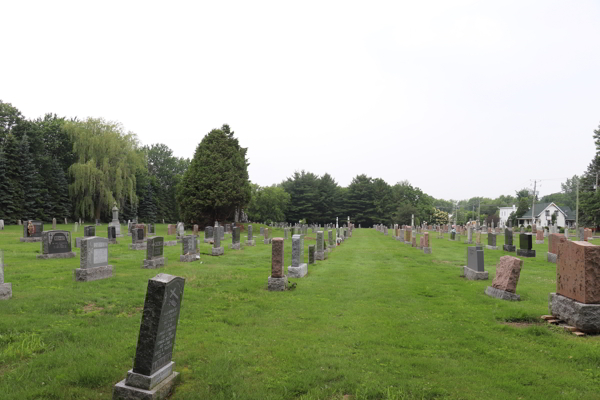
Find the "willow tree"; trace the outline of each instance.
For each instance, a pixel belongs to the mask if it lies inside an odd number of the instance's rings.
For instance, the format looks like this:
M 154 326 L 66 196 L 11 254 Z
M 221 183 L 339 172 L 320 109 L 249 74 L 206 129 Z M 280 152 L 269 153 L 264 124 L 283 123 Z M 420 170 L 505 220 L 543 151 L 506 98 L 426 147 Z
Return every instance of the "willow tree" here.
M 74 216 L 83 218 L 90 217 L 99 219 L 104 215 L 110 215 L 110 210 L 115 202 L 122 208 L 127 200 L 133 205 L 137 203 L 135 171 L 145 168 L 143 153 L 137 152 L 138 142 L 136 135 L 130 132 L 125 132 L 121 124 L 100 119 L 89 118 L 84 121 L 70 121 L 65 123 L 65 128 L 73 142 L 73 150 L 78 160 L 69 167 L 68 172 L 72 182 L 69 186 L 69 194 L 74 206 Z

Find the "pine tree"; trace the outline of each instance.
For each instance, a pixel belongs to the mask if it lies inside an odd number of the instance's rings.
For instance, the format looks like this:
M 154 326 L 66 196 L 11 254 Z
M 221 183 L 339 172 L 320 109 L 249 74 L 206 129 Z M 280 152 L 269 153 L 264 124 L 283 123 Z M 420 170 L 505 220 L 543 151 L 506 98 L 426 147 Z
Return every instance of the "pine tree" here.
M 40 188 L 40 179 L 38 171 L 32 160 L 32 156 L 29 150 L 29 143 L 27 135 L 23 135 L 20 145 L 19 151 L 21 155 L 21 177 L 20 181 L 23 194 L 22 212 L 22 216 L 25 220 L 30 219 L 43 219 L 45 216 L 43 212 L 43 200 Z
M 15 214 L 16 210 L 12 198 L 15 192 L 13 186 L 12 181 L 8 178 L 6 160 L 3 148 L 0 148 L 0 219 L 5 220 L 7 224 L 11 220 L 11 216 Z
M 145 221 L 153 224 L 156 220 L 157 215 L 156 200 L 152 183 L 149 181 L 146 188 L 146 191 L 143 198 L 140 202 L 139 209 L 139 216 L 142 221 Z
M 15 223 L 22 218 L 23 193 L 21 187 L 20 181 L 21 177 L 21 156 L 19 150 L 19 145 L 14 135 L 8 134 L 5 138 L 4 152 L 5 156 L 6 171 L 6 175 L 8 183 L 8 187 L 7 192 L 11 200 L 11 207 L 7 208 L 7 218 L 11 223 Z

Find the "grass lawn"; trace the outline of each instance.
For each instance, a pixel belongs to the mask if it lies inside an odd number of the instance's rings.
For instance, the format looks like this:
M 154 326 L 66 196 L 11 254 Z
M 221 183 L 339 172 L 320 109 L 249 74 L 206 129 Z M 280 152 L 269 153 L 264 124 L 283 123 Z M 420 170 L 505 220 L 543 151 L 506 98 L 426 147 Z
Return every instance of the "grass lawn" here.
M 547 244 L 535 246 L 537 259 L 525 259 L 517 291 L 523 301 L 509 302 L 488 297 L 483 293 L 495 274 L 495 265 L 504 252 L 485 250 L 485 262 L 490 281 L 467 281 L 459 277 L 466 260 L 466 245 L 430 235 L 433 254 L 427 255 L 372 229 L 356 229 L 353 236 L 329 255 L 329 259 L 310 266 L 306 278 L 289 280 L 298 286 L 288 292 L 267 292 L 266 285 L 270 270 L 271 247 L 257 237 L 256 246 L 230 251 L 231 235 L 226 235 L 224 256 L 211 258 L 209 244 L 200 244 L 201 262 L 179 263 L 180 246 L 164 248 L 169 265 L 159 270 L 140 269 L 146 251 L 129 251 L 130 237 L 118 238 L 120 244 L 109 246 L 109 263 L 114 265 L 114 278 L 77 284 L 71 276 L 79 264 L 79 251 L 74 259 L 37 260 L 41 243 L 19 243 L 22 226 L 9 226 L 0 233 L 0 249 L 4 250 L 5 281 L 13 284 L 13 299 L 0 302 L 0 399 L 111 399 L 113 384 L 123 379 L 132 365 L 148 279 L 161 272 L 185 277 L 186 281 L 174 354 L 175 367 L 182 379 L 171 399 L 344 399 L 414 399 L 600 399 L 600 336 L 577 337 L 540 321 L 539 316 L 548 313 L 548 294 L 555 289 L 555 265 L 546 262 Z M 286 241 L 285 264 L 291 265 L 291 240 Z M 157 225 L 157 234 L 169 239 L 166 225 Z M 307 234 L 305 246 L 315 243 L 316 234 Z M 106 224 L 96 231 L 106 237 Z M 273 237 L 283 237 L 283 230 L 275 230 Z M 502 249 L 503 237 L 498 236 L 498 246 Z

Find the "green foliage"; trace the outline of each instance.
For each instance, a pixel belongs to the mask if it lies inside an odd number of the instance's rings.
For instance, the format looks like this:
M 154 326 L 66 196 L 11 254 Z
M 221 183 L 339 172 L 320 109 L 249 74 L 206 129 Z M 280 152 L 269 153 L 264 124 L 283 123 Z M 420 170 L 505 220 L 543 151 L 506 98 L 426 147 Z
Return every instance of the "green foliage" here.
M 240 147 L 238 140 L 228 125 L 224 125 L 219 129 L 214 129 L 205 136 L 197 147 L 193 158 L 179 185 L 176 198 L 179 205 L 181 216 L 184 222 L 195 223 L 202 225 L 212 224 L 216 221 L 224 222 L 233 218 L 236 209 L 244 208 L 250 200 L 251 192 L 247 168 L 249 164 L 246 157 L 247 149 Z
M 261 187 L 256 184 L 252 184 L 252 191 L 251 200 L 247 208 L 247 213 L 250 221 L 259 221 L 268 223 L 273 222 L 286 221 L 286 212 L 289 206 L 292 197 L 279 185 L 274 185 L 267 187 Z
M 516 218 L 520 218 L 530 209 L 531 203 L 530 199 L 526 197 L 522 197 L 519 199 L 518 206 L 516 212 Z
M 437 208 L 434 208 L 433 211 L 431 220 L 431 224 L 437 224 L 439 225 L 443 224 L 447 224 L 449 222 L 448 213 Z
M 4 219 L 7 224 L 17 219 L 17 210 L 13 201 L 13 197 L 15 196 L 16 190 L 12 179 L 9 179 L 7 172 L 7 163 L 4 151 L 2 147 L 0 147 L 0 219 Z
M 23 195 L 22 210 L 22 220 L 34 219 L 47 220 L 47 217 L 44 213 L 44 205 L 48 199 L 44 196 L 42 196 L 41 187 L 42 184 L 40 175 L 32 159 L 33 158 L 29 150 L 29 143 L 27 135 L 23 135 L 20 145 L 19 150 L 21 161 L 20 167 L 21 173 L 21 177 L 20 182 Z
M 146 189 L 143 197 L 140 201 L 139 208 L 139 216 L 140 220 L 146 222 L 151 223 L 155 223 L 157 218 L 157 212 L 155 192 L 155 184 L 150 179 L 146 185 Z
M 21 184 L 21 177 L 22 173 L 21 168 L 21 160 L 20 147 L 15 136 L 13 134 L 9 134 L 5 137 L 4 146 L 7 185 L 7 192 L 10 196 L 11 206 L 7 208 L 5 215 L 7 216 L 7 223 L 17 223 L 17 220 L 22 219 L 23 203 L 23 192 Z
M 70 121 L 65 124 L 65 129 L 74 143 L 73 150 L 77 157 L 77 161 L 69 167 L 69 175 L 72 181 L 69 187 L 69 193 L 74 205 L 74 211 L 75 217 L 100 219 L 102 217 L 110 218 L 112 205 L 116 202 L 122 208 L 127 198 L 132 205 L 137 205 L 136 182 L 135 176 L 136 172 L 145 168 L 145 162 L 142 154 L 136 151 L 138 145 L 136 135 L 132 133 L 125 133 L 123 128 L 120 124 L 99 119 L 89 118 L 84 121 Z
M 375 224 L 388 221 L 380 221 L 375 203 L 374 184 L 373 178 L 362 174 L 357 176 L 353 179 L 348 187 L 346 199 L 346 204 L 345 208 L 356 225 L 361 224 L 365 226 L 371 226 Z
M 321 199 L 319 191 L 320 182 L 318 176 L 312 173 L 303 170 L 299 172 L 295 170 L 294 174 L 281 184 L 282 188 L 290 195 L 290 203 L 286 215 L 287 222 L 295 223 L 302 219 L 306 219 L 310 223 L 315 223 L 320 219 L 319 206 Z

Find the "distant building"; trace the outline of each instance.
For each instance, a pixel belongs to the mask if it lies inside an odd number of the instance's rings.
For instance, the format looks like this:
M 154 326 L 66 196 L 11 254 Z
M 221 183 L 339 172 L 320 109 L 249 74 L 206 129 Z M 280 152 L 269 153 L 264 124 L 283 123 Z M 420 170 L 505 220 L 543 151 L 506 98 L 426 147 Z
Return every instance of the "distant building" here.
M 552 225 L 552 215 L 556 213 L 556 221 L 557 225 L 563 227 L 567 226 L 572 227 L 575 223 L 575 212 L 568 207 L 560 207 L 552 202 L 550 203 L 541 203 L 535 204 L 534 210 L 535 212 L 535 222 L 538 227 L 544 227 Z M 522 217 L 518 218 L 518 226 L 522 225 L 526 227 L 532 225 L 532 212 L 531 207 Z
M 514 204 L 512 207 L 499 207 L 499 227 L 503 227 L 507 226 L 508 222 L 508 218 L 512 212 L 516 212 L 517 208 Z

